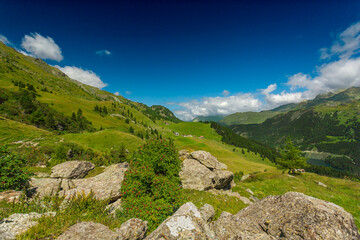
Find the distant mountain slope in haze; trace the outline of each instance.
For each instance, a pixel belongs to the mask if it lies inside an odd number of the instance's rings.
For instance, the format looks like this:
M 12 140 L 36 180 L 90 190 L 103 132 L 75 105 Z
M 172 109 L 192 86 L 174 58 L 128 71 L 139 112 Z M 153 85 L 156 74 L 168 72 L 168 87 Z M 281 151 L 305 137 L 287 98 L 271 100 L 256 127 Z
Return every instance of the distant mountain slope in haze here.
M 252 124 L 261 123 L 265 121 L 265 120 L 278 114 L 279 114 L 279 112 L 271 111 L 263 111 L 259 112 L 240 112 L 229 115 L 223 118 L 223 119 L 218 122 L 221 124 L 228 125 L 228 126 L 236 124 Z
M 219 115 L 215 115 L 217 116 L 199 116 L 193 119 L 192 122 L 209 122 L 213 121 L 214 122 L 218 122 L 222 120 L 225 116 Z

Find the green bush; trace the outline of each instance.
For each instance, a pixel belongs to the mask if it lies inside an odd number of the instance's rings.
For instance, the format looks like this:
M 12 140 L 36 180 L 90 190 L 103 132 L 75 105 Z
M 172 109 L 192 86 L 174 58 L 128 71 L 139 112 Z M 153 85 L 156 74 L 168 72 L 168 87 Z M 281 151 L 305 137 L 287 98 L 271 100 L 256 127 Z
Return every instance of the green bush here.
M 0 191 L 9 190 L 9 189 L 16 190 L 23 190 L 27 188 L 29 184 L 30 177 L 28 173 L 25 168 L 25 159 L 18 156 L 10 152 L 5 146 L 1 146 L 0 149 Z
M 234 181 L 236 182 L 240 182 L 242 177 L 244 174 L 242 171 L 237 171 L 239 172 L 235 172 L 234 175 Z
M 181 164 L 175 146 L 171 140 L 152 139 L 148 141 L 142 146 L 139 147 L 138 151 L 134 154 L 133 159 L 130 163 L 130 169 L 126 172 L 124 181 L 121 190 L 123 205 L 123 211 L 118 214 L 120 218 L 127 219 L 132 217 L 136 217 L 148 221 L 150 231 L 154 230 L 159 224 L 172 214 L 183 204 L 185 200 L 181 186 L 180 180 L 178 175 L 181 168 Z

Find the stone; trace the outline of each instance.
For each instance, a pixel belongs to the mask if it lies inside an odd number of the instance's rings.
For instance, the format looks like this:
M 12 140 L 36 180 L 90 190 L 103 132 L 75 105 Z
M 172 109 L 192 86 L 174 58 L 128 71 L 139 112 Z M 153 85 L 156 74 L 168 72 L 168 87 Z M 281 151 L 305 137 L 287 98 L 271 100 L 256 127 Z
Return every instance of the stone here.
M 104 225 L 99 223 L 89 222 L 80 222 L 70 227 L 56 239 L 59 240 L 118 240 L 120 239 L 117 233 L 113 231 L 108 227 Z
M 244 190 L 252 195 L 254 195 L 253 191 L 251 189 L 247 188 L 248 189 Z
M 74 179 L 72 180 L 74 187 L 68 190 L 64 190 L 59 192 L 60 195 L 65 195 L 67 199 L 75 195 L 82 194 L 89 195 L 87 194 L 93 193 L 95 198 L 99 200 L 103 200 L 108 199 L 111 201 L 115 201 L 120 198 L 120 190 L 122 182 L 124 178 L 125 173 L 128 169 L 129 165 L 126 163 L 121 163 L 112 165 L 104 169 L 104 172 L 100 174 L 93 177 L 82 179 Z
M 203 151 L 196 151 L 191 153 L 191 158 L 198 160 L 199 162 L 211 170 L 218 169 L 218 170 L 222 170 L 227 169 L 227 166 L 224 164 L 218 161 L 216 157 L 212 156 L 209 152 Z
M 188 150 L 182 149 L 184 150 L 180 150 L 179 153 L 179 158 L 182 159 L 186 159 L 190 158 L 190 154 Z
M 199 162 L 195 160 L 191 159 L 185 159 L 182 164 L 182 169 L 179 175 L 181 179 L 183 189 L 184 188 L 185 189 L 206 190 L 214 188 L 215 181 L 216 175 L 206 167 Z
M 93 169 L 94 169 L 95 165 L 93 163 L 86 161 L 68 161 L 54 166 L 51 170 L 52 172 L 51 177 L 54 178 L 59 178 L 76 179 L 85 177 L 88 172 Z
M 106 210 L 107 210 L 109 214 L 113 215 L 114 217 L 116 216 L 116 212 L 117 210 L 121 210 L 122 212 L 122 205 L 121 207 L 122 202 L 120 197 L 119 199 L 118 199 L 114 202 L 106 206 Z
M 299 193 L 295 192 L 289 192 L 280 196 L 269 196 L 261 200 L 250 205 L 235 215 L 229 215 L 221 216 L 217 221 L 212 224 L 212 228 L 216 235 L 220 239 L 300 239 L 360 239 L 359 233 L 352 216 L 342 208 L 334 204 Z
M 144 239 L 148 228 L 147 223 L 146 221 L 142 221 L 141 219 L 133 218 L 132 218 L 121 225 L 121 227 L 117 229 L 115 229 L 117 234 L 119 235 L 119 239 L 124 240 L 139 240 Z
M 327 185 L 319 181 L 315 181 L 318 185 L 323 187 L 326 188 L 327 188 Z
M 215 173 L 216 177 L 215 176 L 215 181 L 214 188 L 218 189 L 222 189 L 225 188 L 230 189 L 231 187 L 231 181 L 232 181 L 234 176 L 232 172 L 231 171 L 223 170 L 216 170 L 216 168 L 213 172 Z
M 163 239 L 169 240 L 182 239 L 203 240 L 216 239 L 214 232 L 210 228 L 206 221 L 202 217 L 200 212 L 194 204 L 189 202 L 180 207 L 172 216 L 168 218 L 155 230 L 151 234 L 145 238 L 146 240 Z
M 18 202 L 20 198 L 23 194 L 23 192 L 22 191 L 8 190 L 9 191 L 0 192 L 0 201 L 5 201 L 9 203 L 14 202 Z
M 129 166 L 127 163 L 121 163 L 112 165 L 104 169 L 104 172 L 100 174 L 93 177 L 82 179 L 71 179 L 49 178 L 32 178 L 30 182 L 31 188 L 30 186 L 29 192 L 33 195 L 37 195 L 41 198 L 45 196 L 49 196 L 53 194 L 57 193 L 61 196 L 65 196 L 65 201 L 72 197 L 76 195 L 81 194 L 87 195 L 91 193 L 99 200 L 103 200 L 108 199 L 113 202 L 120 198 L 120 192 L 121 184 L 124 178 L 125 173 Z
M 240 181 L 244 181 L 250 177 L 250 174 L 246 174 L 242 176 Z
M 214 207 L 208 204 L 204 204 L 199 210 L 201 214 L 201 215 L 206 222 L 211 222 L 213 218 L 215 215 L 215 211 Z
M 55 216 L 57 212 L 49 212 L 41 214 L 39 213 L 31 212 L 33 213 L 24 214 L 20 214 L 18 213 L 10 215 L 8 218 L 5 218 L 0 221 L 0 240 L 16 239 L 16 236 L 25 232 L 32 227 L 37 225 L 39 223 L 35 220 L 42 217 L 46 217 Z

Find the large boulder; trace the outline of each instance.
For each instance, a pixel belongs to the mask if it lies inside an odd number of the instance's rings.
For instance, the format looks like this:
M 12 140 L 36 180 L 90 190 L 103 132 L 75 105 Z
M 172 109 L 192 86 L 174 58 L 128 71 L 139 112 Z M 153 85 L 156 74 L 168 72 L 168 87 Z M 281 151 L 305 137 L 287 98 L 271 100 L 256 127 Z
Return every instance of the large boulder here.
M 70 227 L 56 239 L 61 240 L 118 240 L 120 239 L 118 234 L 110 229 L 106 226 L 102 224 L 98 223 L 90 222 L 80 222 Z
M 226 188 L 229 189 L 231 188 L 230 184 L 233 179 L 234 176 L 232 172 L 231 171 L 223 170 L 214 170 L 215 176 L 216 174 L 214 188 L 218 189 L 222 189 Z
M 0 192 L 0 201 L 5 201 L 10 203 L 11 202 L 18 202 L 20 198 L 23 194 L 23 192 L 22 191 L 8 190 L 9 191 Z
M 352 216 L 342 208 L 334 204 L 295 192 L 289 192 L 280 196 L 271 196 L 267 197 L 262 200 L 252 204 L 235 215 L 224 213 L 212 224 L 212 228 L 219 239 L 315 239 L 360 239 L 356 225 Z
M 218 161 L 216 157 L 212 156 L 209 152 L 203 151 L 195 151 L 191 153 L 191 156 L 192 158 L 197 160 L 202 164 L 211 170 L 218 169 L 218 170 L 222 170 L 227 169 L 227 166 L 224 164 Z
M 216 175 L 206 167 L 199 162 L 195 160 L 191 159 L 185 159 L 182 164 L 182 169 L 179 175 L 181 179 L 183 189 L 187 189 L 206 190 L 214 188 L 215 181 Z
M 49 216 L 54 216 L 57 214 L 54 212 L 49 212 L 41 214 L 33 212 L 32 213 L 26 214 L 13 214 L 7 218 L 2 219 L 0 222 L 0 240 L 16 239 L 16 236 L 21 234 L 25 232 L 32 227 L 37 225 L 39 223 L 35 220 L 45 216 L 51 217 Z
M 93 163 L 86 161 L 69 161 L 56 165 L 52 168 L 52 173 L 50 177 L 55 178 L 61 178 L 74 179 L 81 178 L 85 177 L 88 172 L 93 169 L 94 169 L 95 165 Z
M 74 184 L 74 188 L 68 190 L 64 190 L 59 192 L 60 195 L 64 195 L 68 198 L 79 194 L 83 194 L 87 195 L 93 193 L 95 198 L 101 200 L 110 199 L 110 201 L 115 201 L 120 198 L 120 190 L 122 182 L 124 179 L 125 172 L 128 170 L 129 165 L 126 163 L 112 165 L 106 168 L 103 173 L 100 174 L 93 177 L 82 179 L 75 179 L 72 181 Z
M 34 195 L 38 195 L 41 197 L 50 195 L 56 193 L 60 196 L 64 196 L 68 199 L 73 196 L 79 194 L 83 194 L 87 195 L 92 192 L 94 195 L 94 197 L 100 200 L 110 199 L 111 201 L 115 201 L 120 198 L 120 192 L 121 184 L 124 178 L 125 173 L 129 166 L 127 163 L 122 163 L 120 164 L 115 164 L 105 168 L 104 172 L 100 174 L 93 177 L 82 179 L 73 179 L 51 178 L 32 178 L 30 182 L 31 187 L 30 192 Z
M 131 219 L 122 224 L 120 228 L 116 229 L 116 233 L 119 235 L 119 239 L 124 240 L 139 240 L 144 239 L 148 228 L 147 226 L 147 222 L 140 219 L 134 218 Z
M 146 240 L 163 239 L 169 240 L 182 239 L 202 240 L 211 239 L 216 239 L 213 231 L 209 227 L 209 226 L 200 212 L 193 203 L 189 202 L 180 207 L 172 216 L 168 218 L 155 230 L 151 234 L 145 238 Z

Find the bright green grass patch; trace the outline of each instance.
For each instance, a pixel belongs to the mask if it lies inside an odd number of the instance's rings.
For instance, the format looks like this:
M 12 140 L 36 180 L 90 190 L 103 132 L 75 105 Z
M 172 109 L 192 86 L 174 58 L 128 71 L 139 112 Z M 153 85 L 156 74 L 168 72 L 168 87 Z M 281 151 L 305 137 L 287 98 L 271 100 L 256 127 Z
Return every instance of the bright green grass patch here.
M 38 138 L 43 138 L 51 136 L 54 136 L 53 133 L 47 131 L 42 129 L 40 129 L 34 126 L 14 121 L 1 117 L 0 118 L 0 143 L 9 143 L 21 140 L 30 140 Z
M 237 187 L 232 190 L 239 191 L 239 188 L 249 188 L 254 192 L 256 197 L 261 198 L 270 195 L 280 195 L 290 191 L 294 191 L 298 192 L 334 203 L 342 207 L 354 216 L 356 225 L 360 227 L 360 183 L 358 182 L 342 179 L 332 178 L 310 173 L 306 173 L 301 175 L 291 176 L 287 174 L 282 174 L 280 170 L 256 174 L 256 177 L 244 182 L 237 183 Z M 329 186 L 326 188 L 321 186 L 316 183 L 317 180 Z
M 193 135 L 195 139 L 201 136 L 202 136 L 206 139 L 212 139 L 220 141 L 221 140 L 221 136 L 217 134 L 215 130 L 210 127 L 210 124 L 206 124 L 198 122 L 180 122 L 182 123 L 172 124 L 166 127 L 174 132 L 178 132 L 181 135 Z
M 76 142 L 78 143 L 98 150 L 107 151 L 111 150 L 111 148 L 122 145 L 123 144 L 129 151 L 133 151 L 137 149 L 137 147 L 143 143 L 141 139 L 131 134 L 126 133 L 113 129 L 108 129 L 92 133 L 88 132 L 84 133 L 68 134 L 62 136 L 64 139 Z
M 213 206 L 215 210 L 215 216 L 213 220 L 219 219 L 218 218 L 223 211 L 229 212 L 230 213 L 235 214 L 248 205 L 245 204 L 239 199 L 235 197 L 224 195 L 215 195 L 211 193 L 205 191 L 191 190 L 184 190 L 186 195 L 191 202 L 192 202 L 199 208 L 205 204 L 209 204 Z

